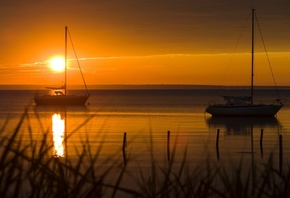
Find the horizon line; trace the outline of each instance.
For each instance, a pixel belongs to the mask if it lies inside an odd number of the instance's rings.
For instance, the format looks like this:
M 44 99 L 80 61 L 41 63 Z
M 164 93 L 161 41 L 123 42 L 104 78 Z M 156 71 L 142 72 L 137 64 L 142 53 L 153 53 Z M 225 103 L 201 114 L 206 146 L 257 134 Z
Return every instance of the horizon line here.
M 251 87 L 248 85 L 208 85 L 186 84 L 96 84 L 94 85 L 87 85 L 89 90 L 90 88 L 91 90 L 98 89 L 138 89 L 136 88 L 145 89 L 179 89 L 192 89 L 203 88 L 207 89 L 214 88 L 244 88 Z M 15 90 L 19 89 L 26 90 L 45 90 L 46 85 L 31 85 L 11 84 L 0 84 L 0 90 L 8 90 L 10 89 Z M 258 85 L 254 87 L 265 88 L 290 88 L 290 85 L 283 85 L 279 86 L 271 85 Z M 71 90 L 79 90 L 84 89 L 84 85 L 71 85 L 69 86 Z

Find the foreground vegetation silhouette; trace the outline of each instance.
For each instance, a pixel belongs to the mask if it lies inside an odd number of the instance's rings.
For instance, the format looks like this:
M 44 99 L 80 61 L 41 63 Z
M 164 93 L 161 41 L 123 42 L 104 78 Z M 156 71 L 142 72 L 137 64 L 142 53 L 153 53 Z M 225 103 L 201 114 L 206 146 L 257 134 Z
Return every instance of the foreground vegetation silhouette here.
M 212 161 L 208 159 L 202 164 L 193 168 L 186 162 L 186 148 L 182 160 L 178 162 L 175 161 L 175 149 L 172 150 L 170 160 L 166 166 L 159 165 L 154 158 L 153 151 L 153 139 L 148 143 L 151 154 L 151 166 L 148 171 L 143 171 L 142 167 L 135 173 L 130 172 L 127 167 L 134 161 L 130 161 L 130 157 L 124 162 L 122 157 L 118 160 L 113 156 L 109 156 L 104 160 L 100 154 L 102 149 L 103 143 L 101 143 L 93 154 L 89 146 L 89 140 L 84 141 L 82 149 L 75 148 L 78 155 L 72 160 L 66 158 L 56 157 L 52 155 L 53 146 L 49 138 L 49 132 L 42 129 L 43 135 L 41 139 L 34 140 L 32 137 L 32 127 L 28 124 L 24 124 L 25 119 L 29 121 L 28 107 L 27 108 L 13 131 L 8 131 L 7 126 L 9 119 L 1 126 L 0 137 L 0 197 L 114 197 L 226 197 L 230 198 L 239 197 L 290 197 L 290 170 L 289 166 L 284 167 L 283 173 L 275 168 L 271 156 L 266 164 L 257 166 L 255 163 L 248 167 L 243 165 L 242 159 L 237 167 Z M 30 134 L 30 144 L 24 144 L 22 140 L 27 138 L 22 133 L 24 127 Z M 92 118 L 90 117 L 81 124 L 84 125 Z M 118 156 L 122 152 L 122 148 L 119 149 Z

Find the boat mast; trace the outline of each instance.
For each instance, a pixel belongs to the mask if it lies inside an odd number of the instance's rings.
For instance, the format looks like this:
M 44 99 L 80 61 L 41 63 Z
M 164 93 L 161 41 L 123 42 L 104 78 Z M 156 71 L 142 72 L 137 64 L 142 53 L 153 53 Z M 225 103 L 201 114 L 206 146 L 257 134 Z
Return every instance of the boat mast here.
M 252 52 L 251 65 L 251 104 L 253 104 L 253 98 L 254 92 L 253 94 L 254 90 L 253 91 L 254 83 L 254 26 L 255 28 L 254 23 L 255 13 L 255 9 L 252 9 L 252 50 L 251 54 Z
M 67 34 L 68 28 L 69 27 L 65 26 L 65 77 L 64 90 L 64 94 L 67 95 Z

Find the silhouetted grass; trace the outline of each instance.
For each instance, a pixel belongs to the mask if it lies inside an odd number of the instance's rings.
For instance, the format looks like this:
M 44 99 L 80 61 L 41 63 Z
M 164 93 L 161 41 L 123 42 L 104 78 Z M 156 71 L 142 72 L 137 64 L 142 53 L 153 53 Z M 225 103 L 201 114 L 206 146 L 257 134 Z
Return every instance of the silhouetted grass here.
M 13 131 L 9 131 L 9 134 L 5 133 L 7 124 L 10 121 L 5 122 L 0 131 L 0 197 L 120 197 L 226 197 L 230 198 L 239 197 L 290 197 L 290 170 L 289 166 L 284 167 L 283 173 L 274 168 L 273 162 L 270 156 L 268 162 L 259 168 L 254 164 L 247 169 L 244 168 L 242 158 L 238 167 L 232 166 L 226 166 L 217 162 L 213 163 L 209 158 L 202 164 L 193 168 L 189 166 L 186 160 L 187 152 L 186 147 L 181 162 L 175 163 L 175 146 L 172 150 L 170 160 L 166 166 L 160 166 L 154 158 L 153 151 L 154 146 L 152 136 L 150 141 L 151 163 L 151 167 L 149 172 L 144 172 L 141 165 L 137 177 L 126 169 L 131 162 L 129 158 L 125 164 L 121 158 L 117 159 L 113 156 L 108 156 L 105 161 L 99 162 L 102 148 L 105 139 L 105 135 L 95 153 L 91 150 L 89 138 L 83 141 L 83 148 L 76 148 L 77 156 L 73 162 L 66 158 L 57 158 L 51 155 L 52 145 L 49 140 L 49 135 L 48 131 L 43 131 L 42 139 L 34 140 L 30 134 L 30 144 L 24 144 L 21 128 L 28 127 L 29 133 L 32 133 L 31 127 L 23 124 L 25 120 L 29 121 L 28 110 L 27 108 Z M 129 179 L 134 185 L 131 186 L 125 185 Z M 90 117 L 79 126 L 85 125 L 91 118 Z M 122 148 L 117 154 L 121 156 Z M 77 128 L 73 133 L 80 128 Z

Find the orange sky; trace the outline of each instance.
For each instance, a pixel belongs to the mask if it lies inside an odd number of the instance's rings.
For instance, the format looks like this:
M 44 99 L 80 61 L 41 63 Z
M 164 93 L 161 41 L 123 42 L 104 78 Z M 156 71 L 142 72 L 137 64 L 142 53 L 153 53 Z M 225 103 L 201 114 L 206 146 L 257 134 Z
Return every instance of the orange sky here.
M 126 0 L 120 1 L 80 0 L 44 0 L 10 1 L 0 0 L 0 84 L 28 84 L 57 85 L 63 83 L 63 74 L 51 71 L 47 62 L 52 57 L 56 55 L 62 55 L 64 51 L 64 26 L 68 25 L 84 74 L 87 84 L 165 84 L 248 85 L 250 81 L 250 41 L 246 40 L 250 34 L 250 20 L 246 20 L 253 6 L 257 9 L 257 14 L 262 31 L 274 74 L 278 85 L 290 85 L 290 2 L 286 0 L 275 1 L 265 0 L 252 1 L 208 0 L 199 1 L 183 0 L 179 1 L 173 0 Z M 256 85 L 274 85 L 264 53 L 257 53 L 255 67 Z M 81 77 L 77 69 L 76 61 L 70 61 L 69 76 L 68 84 L 82 84 Z M 244 25 L 246 27 L 234 54 L 235 48 Z M 261 40 L 257 39 L 257 51 L 262 52 Z M 69 58 L 74 58 L 71 52 Z

